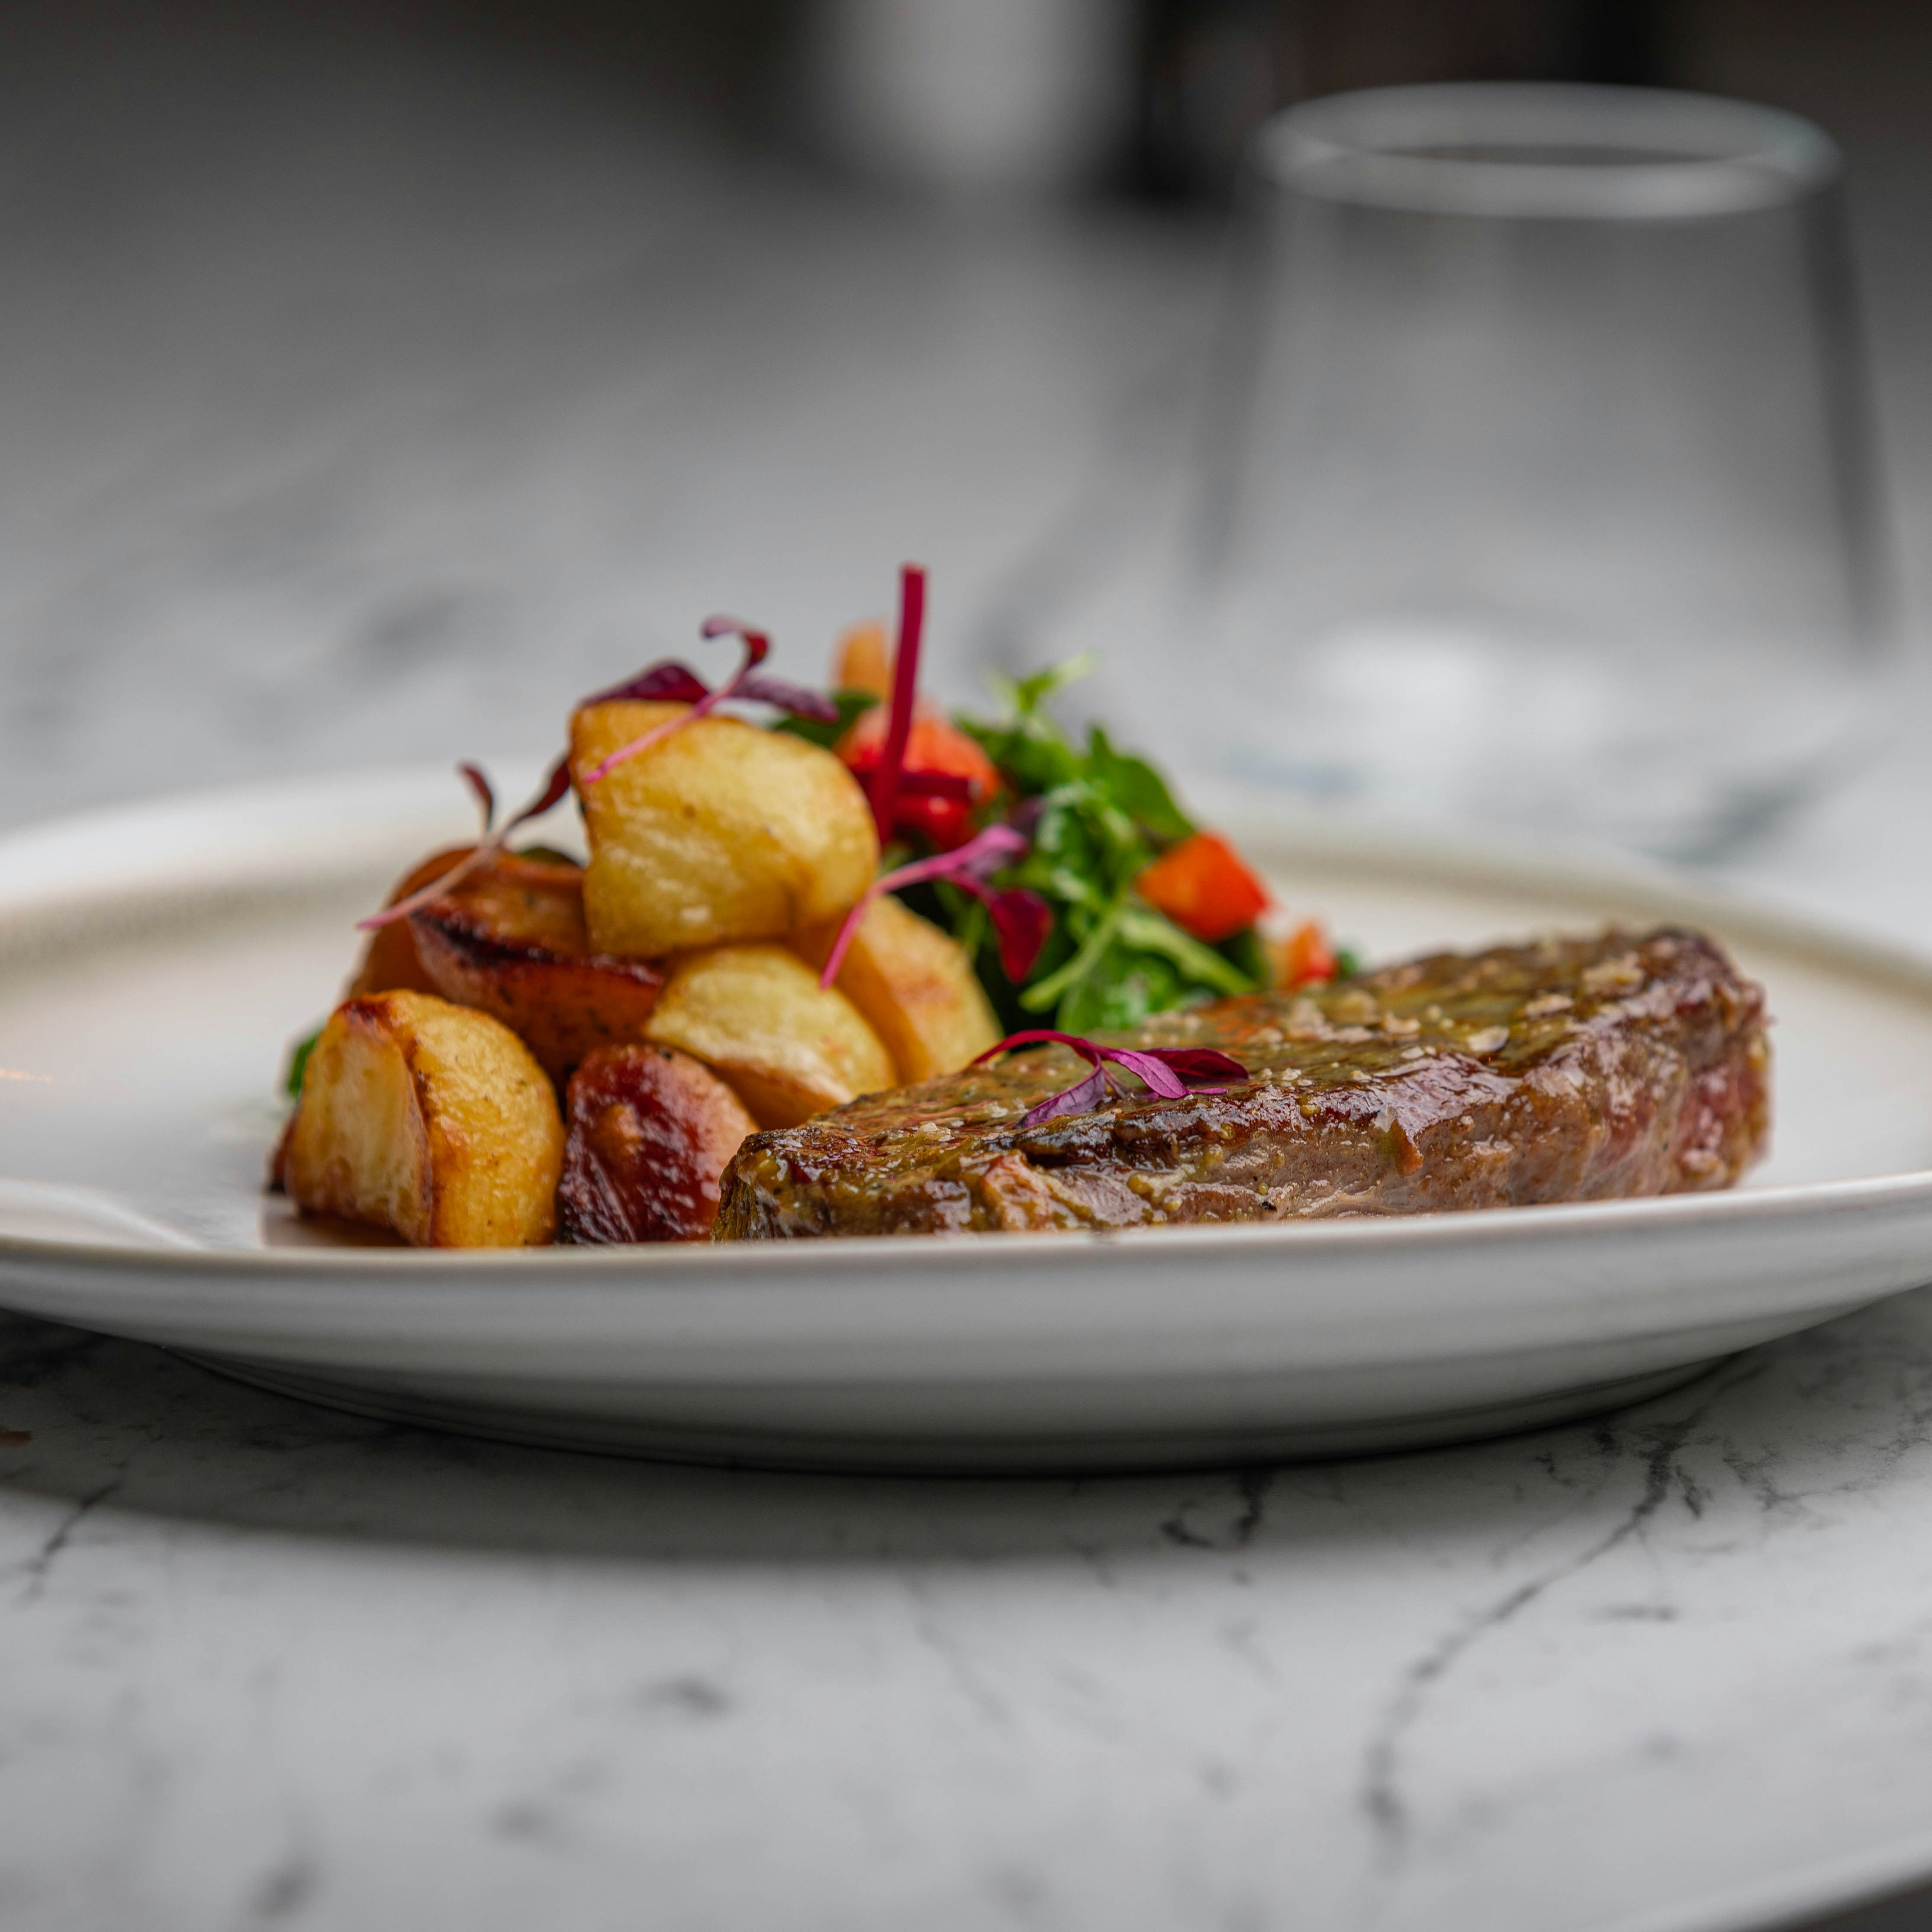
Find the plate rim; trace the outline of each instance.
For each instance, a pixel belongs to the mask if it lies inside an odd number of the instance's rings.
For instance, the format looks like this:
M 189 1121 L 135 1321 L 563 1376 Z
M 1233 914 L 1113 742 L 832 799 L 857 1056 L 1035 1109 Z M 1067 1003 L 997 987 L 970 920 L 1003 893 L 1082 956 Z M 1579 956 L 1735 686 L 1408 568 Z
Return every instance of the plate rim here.
M 1232 1250 L 1262 1258 L 1304 1250 L 1496 1246 L 1688 1222 L 1694 1226 L 1864 1213 L 1874 1208 L 1932 1209 L 1932 1168 L 1894 1174 L 1688 1194 L 1260 1225 L 1192 1224 L 1118 1229 L 826 1237 L 790 1240 L 432 1250 L 397 1246 L 242 1249 L 63 1240 L 0 1233 L 0 1262 L 74 1262 L 110 1272 L 275 1274 L 291 1278 L 385 1274 L 400 1266 L 425 1276 L 479 1270 L 514 1275 L 538 1265 L 567 1268 L 587 1278 L 760 1270 L 788 1274 L 888 1271 L 900 1273 L 911 1258 L 932 1262 L 934 1274 L 978 1267 L 992 1244 L 1017 1260 L 1050 1256 L 1084 1268 L 1116 1262 L 1122 1245 Z
M 1317 1221 L 954 1235 L 835 1236 L 779 1241 L 434 1250 L 399 1246 L 234 1248 L 0 1234 L 0 1263 L 84 1267 L 94 1272 L 322 1278 L 410 1272 L 427 1281 L 448 1274 L 566 1269 L 584 1281 L 778 1270 L 787 1274 L 898 1270 L 915 1255 L 937 1276 L 979 1264 L 990 1240 L 1016 1261 L 1047 1253 L 1082 1268 L 1118 1258 L 1118 1245 L 1275 1255 L 1445 1245 L 1458 1249 L 1669 1226 L 1724 1225 L 1884 1208 L 1932 1208 L 1932 1166 L 1892 1173 L 1670 1196 Z M 356 872 L 394 838 L 398 819 L 447 821 L 451 836 L 466 832 L 464 803 L 443 766 L 388 764 L 167 793 L 55 818 L 0 832 L 0 912 L 14 918 L 161 906 L 208 885 L 245 893 Z M 1249 837 L 1326 865 L 1355 860 L 1392 875 L 1636 900 L 1659 919 L 1691 919 L 1914 994 L 1932 1008 L 1932 955 L 1615 849 L 1468 829 L 1449 831 L 1226 788 L 1223 815 Z M 177 862 L 158 876 L 104 865 L 94 878 L 74 872 L 76 856 L 146 844 L 152 853 L 158 833 Z M 347 838 L 281 843 L 287 824 L 311 828 L 332 799 L 356 802 Z M 539 761 L 526 755 L 499 760 L 508 770 Z

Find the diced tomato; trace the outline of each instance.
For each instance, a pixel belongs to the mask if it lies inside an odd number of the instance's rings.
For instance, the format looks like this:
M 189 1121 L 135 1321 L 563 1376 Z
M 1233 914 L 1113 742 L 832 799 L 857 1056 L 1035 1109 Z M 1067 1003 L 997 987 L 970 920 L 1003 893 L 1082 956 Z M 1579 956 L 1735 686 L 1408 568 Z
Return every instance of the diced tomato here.
M 1272 984 L 1286 991 L 1306 985 L 1325 982 L 1336 976 L 1339 964 L 1318 922 L 1310 920 L 1284 938 L 1264 934 L 1264 942 L 1270 967 Z
M 992 796 L 999 785 L 997 770 L 978 744 L 935 712 L 922 706 L 914 716 L 902 768 L 908 776 L 928 772 L 964 780 L 969 790 L 966 797 L 942 796 L 902 790 L 896 808 L 898 825 L 923 834 L 939 850 L 951 850 L 971 836 L 973 812 Z M 839 743 L 838 754 L 868 792 L 880 764 L 890 721 L 887 706 L 882 704 L 862 714 Z
M 1220 943 L 1250 926 L 1270 902 L 1265 888 L 1230 844 L 1217 833 L 1202 831 L 1180 841 L 1142 872 L 1134 883 L 1141 896 L 1190 934 L 1208 944 Z

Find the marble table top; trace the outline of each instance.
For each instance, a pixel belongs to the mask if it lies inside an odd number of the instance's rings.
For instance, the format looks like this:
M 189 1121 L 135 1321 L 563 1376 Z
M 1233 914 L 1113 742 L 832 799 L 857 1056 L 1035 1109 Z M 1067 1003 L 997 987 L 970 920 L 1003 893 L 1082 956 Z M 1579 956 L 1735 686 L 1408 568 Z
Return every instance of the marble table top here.
M 10 1928 L 826 1928 L 1701 1932 L 1768 1924 L 1932 1867 L 1932 1288 L 1738 1359 L 1690 1389 L 1596 1424 L 1428 1456 L 1214 1476 L 1067 1483 L 862 1481 L 677 1469 L 448 1438 L 305 1408 L 145 1348 L 0 1318 L 0 1921 Z M 146 61 L 0 84 L 0 821 L 213 779 L 528 743 L 530 710 L 655 653 L 722 601 L 814 638 L 884 598 L 902 554 L 932 564 L 957 665 L 989 654 L 1080 547 L 1206 328 L 1213 238 L 1171 223 L 947 216 L 701 157 L 536 76 L 274 62 L 231 72 Z M 1932 946 L 1932 872 L 1914 860 L 1932 795 L 1914 758 L 1894 753 L 1735 875 L 1815 910 Z M 1918 374 L 1888 376 L 1910 418 Z
M 1433 1455 L 1214 1476 L 1091 1481 L 919 1482 L 688 1471 L 463 1441 L 309 1410 L 140 1347 L 11 1319 L 0 1335 L 0 1574 L 8 1602 L 0 1666 L 0 1915 L 10 1926 L 682 1926 L 1558 1928 L 1730 1927 L 1932 1856 L 1932 1290 L 1744 1357 L 1683 1393 L 1592 1424 Z

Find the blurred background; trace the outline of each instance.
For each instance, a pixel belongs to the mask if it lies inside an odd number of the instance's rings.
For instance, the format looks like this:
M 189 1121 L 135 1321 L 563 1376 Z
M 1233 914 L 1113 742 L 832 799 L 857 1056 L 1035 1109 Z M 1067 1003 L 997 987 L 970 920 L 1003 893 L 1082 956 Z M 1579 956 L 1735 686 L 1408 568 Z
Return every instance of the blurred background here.
M 988 664 L 1024 664 L 1106 632 L 1107 586 L 1156 528 L 1187 448 L 1221 298 L 1227 212 L 1243 142 L 1277 107 L 1346 88 L 1430 80 L 1546 78 L 1704 89 L 1796 109 L 1844 145 L 1905 586 L 1906 635 L 1916 637 L 1932 536 L 1932 8 L 1871 0 L 339 0 L 330 7 L 8 0 L 0 32 L 0 820 L 217 780 L 547 746 L 569 698 L 668 650 L 694 653 L 698 620 L 723 607 L 773 626 L 787 671 L 817 676 L 839 625 L 887 607 L 902 558 L 932 567 L 936 681 L 969 698 Z

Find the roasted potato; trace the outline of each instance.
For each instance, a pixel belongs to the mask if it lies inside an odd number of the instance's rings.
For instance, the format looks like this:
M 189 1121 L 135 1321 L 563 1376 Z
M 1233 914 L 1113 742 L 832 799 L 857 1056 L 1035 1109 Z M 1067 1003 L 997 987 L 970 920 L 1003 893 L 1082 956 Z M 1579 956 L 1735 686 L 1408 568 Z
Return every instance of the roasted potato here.
M 416 957 L 430 989 L 454 1003 L 492 1013 L 520 1036 L 560 1086 L 586 1054 L 596 1047 L 638 1041 L 664 982 L 662 970 L 644 962 L 595 955 L 590 949 L 584 913 L 583 872 L 575 865 L 506 856 L 410 916 Z
M 419 992 L 400 991 L 349 999 L 330 1018 L 308 1059 L 298 1105 L 278 1155 L 276 1177 L 299 1208 L 386 1227 L 417 1246 L 476 1247 L 540 1244 L 550 1240 L 565 1136 L 551 1083 L 521 1041 L 497 1019 Z
M 645 1028 L 650 1042 L 680 1048 L 706 1063 L 735 1090 L 760 1127 L 790 1126 L 835 1105 L 894 1084 L 893 1062 L 878 1037 L 842 993 L 820 989 L 814 974 L 794 952 L 774 944 L 745 944 L 711 948 L 673 962 L 670 977 Z
M 566 1106 L 566 1144 L 558 1198 L 560 1240 L 584 1244 L 703 1240 L 710 1235 L 718 1204 L 722 1175 L 735 1152 L 757 1125 L 734 1093 L 715 1073 L 685 1054 L 656 1046 L 602 1048 L 589 1056 L 570 1081 Z
M 681 712 L 676 704 L 620 701 L 585 707 L 572 719 L 571 760 L 592 848 L 585 883 L 585 908 L 591 944 L 598 953 L 646 958 L 723 942 L 784 938 L 854 904 L 875 873 L 879 853 L 871 813 L 860 786 L 834 754 L 790 734 L 762 730 L 734 719 L 706 716 L 589 784 L 583 775 L 613 752 Z
M 389 991 L 435 992 L 418 954 L 415 935 L 407 920 L 399 920 L 374 931 L 344 997 L 351 998 Z M 469 856 L 474 847 L 459 846 L 436 853 L 424 860 L 400 879 L 384 902 L 391 906 L 427 886 Z
M 1000 1028 L 966 953 L 951 937 L 886 893 L 868 907 L 844 958 L 836 984 L 865 1018 L 892 1056 L 901 1084 L 911 1084 L 957 1070 L 998 1042 Z M 835 918 L 800 936 L 796 950 L 814 970 L 822 970 L 843 922 Z

